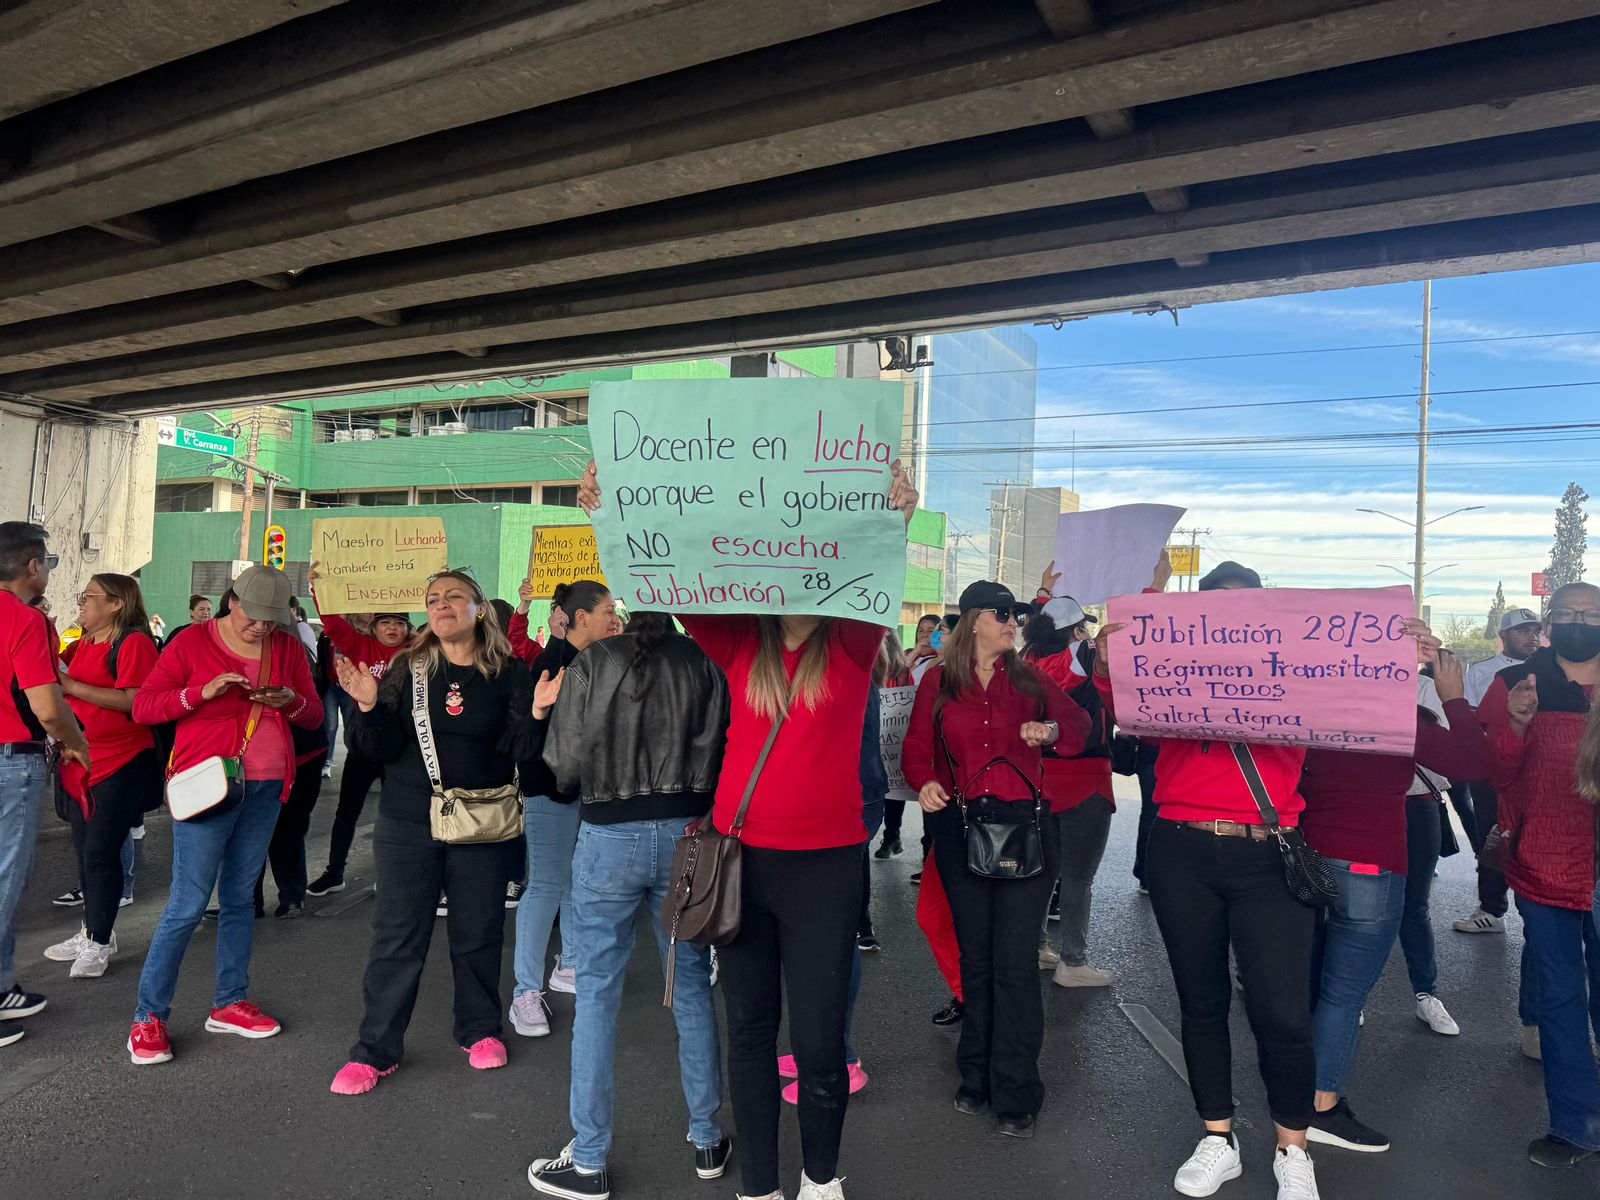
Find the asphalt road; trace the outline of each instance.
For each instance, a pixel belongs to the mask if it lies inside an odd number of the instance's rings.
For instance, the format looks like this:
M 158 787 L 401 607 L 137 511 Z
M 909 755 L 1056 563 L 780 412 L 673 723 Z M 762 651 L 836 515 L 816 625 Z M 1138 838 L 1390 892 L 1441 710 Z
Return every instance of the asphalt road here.
M 170 840 L 164 815 L 150 818 L 134 903 L 118 920 L 120 951 L 104 979 L 76 982 L 40 952 L 76 928 L 77 914 L 48 902 L 76 882 L 67 830 L 48 815 L 18 937 L 23 982 L 51 999 L 22 1042 L 0 1051 L 0 1196 L 32 1200 L 216 1197 L 244 1200 L 529 1196 L 526 1163 L 565 1145 L 571 997 L 555 997 L 556 1033 L 538 1042 L 506 1034 L 512 1061 L 503 1071 L 473 1072 L 450 1037 L 450 982 L 441 926 L 400 1070 L 364 1098 L 333 1097 L 326 1088 L 353 1040 L 372 908 L 367 830 L 358 839 L 345 894 L 314 902 L 306 919 L 257 923 L 252 996 L 284 1023 L 283 1035 L 259 1043 L 203 1033 L 213 960 L 209 922 L 192 942 L 170 1026 L 177 1058 L 172 1064 L 135 1070 L 124 1051 L 141 958 L 165 897 Z M 1199 1134 L 1186 1086 L 1130 1017 L 1127 1005 L 1159 1043 L 1178 1028 L 1176 1003 L 1152 915 L 1130 878 L 1137 798 L 1119 811 L 1096 891 L 1091 958 L 1117 973 L 1109 990 L 1046 989 L 1048 1031 L 1042 1069 L 1051 1091 L 1034 1141 L 1000 1139 L 989 1122 L 954 1113 L 954 1035 L 927 1020 L 946 996 L 913 920 L 912 855 L 874 865 L 874 909 L 884 952 L 869 957 L 854 1038 L 872 1083 L 850 1103 L 841 1168 L 851 1199 L 986 1196 L 1171 1197 L 1171 1175 Z M 1546 1172 L 1526 1162 L 1525 1144 L 1546 1130 L 1539 1067 L 1521 1058 L 1514 1000 L 1520 922 L 1505 937 L 1458 935 L 1448 925 L 1473 903 L 1470 855 L 1444 862 L 1433 899 L 1443 996 L 1464 1031 L 1458 1039 L 1436 1036 L 1417 1020 L 1398 951 L 1371 1002 L 1349 1094 L 1358 1113 L 1394 1140 L 1386 1155 L 1316 1152 L 1321 1193 L 1330 1200 L 1559 1198 L 1600 1192 L 1600 1171 Z M 636 953 L 619 1038 L 617 1138 L 611 1161 L 615 1197 L 731 1198 L 737 1174 L 703 1184 L 692 1173 L 670 1016 L 659 1006 L 660 977 L 653 953 Z M 1235 1074 L 1246 1174 L 1218 1194 L 1232 1200 L 1273 1198 L 1270 1125 L 1241 1006 L 1235 1011 Z M 311 836 L 313 874 L 330 824 L 337 779 L 326 785 Z M 800 1170 L 795 1119 L 785 1112 L 785 1179 L 792 1199 Z M 504 991 L 511 986 L 509 929 Z

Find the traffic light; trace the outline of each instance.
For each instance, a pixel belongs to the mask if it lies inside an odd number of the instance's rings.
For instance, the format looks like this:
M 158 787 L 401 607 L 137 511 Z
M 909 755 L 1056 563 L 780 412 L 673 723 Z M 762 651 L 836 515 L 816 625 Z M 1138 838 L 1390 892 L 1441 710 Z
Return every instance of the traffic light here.
M 284 571 L 286 562 L 286 533 L 282 526 L 275 524 L 267 527 L 264 538 L 263 564 Z

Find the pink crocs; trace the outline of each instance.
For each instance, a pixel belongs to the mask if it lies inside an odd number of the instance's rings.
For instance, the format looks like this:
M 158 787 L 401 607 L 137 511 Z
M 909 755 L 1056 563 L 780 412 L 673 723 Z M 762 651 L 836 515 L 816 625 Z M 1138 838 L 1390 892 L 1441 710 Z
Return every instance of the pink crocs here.
M 373 1090 L 379 1078 L 393 1073 L 395 1067 L 380 1071 L 370 1065 L 353 1061 L 348 1063 L 337 1072 L 330 1086 L 330 1091 L 336 1094 L 347 1095 L 359 1095 Z
M 489 1037 L 481 1040 L 469 1048 L 464 1048 L 469 1055 L 470 1065 L 475 1069 L 483 1070 L 499 1068 L 507 1065 L 508 1057 L 505 1045 L 497 1038 Z

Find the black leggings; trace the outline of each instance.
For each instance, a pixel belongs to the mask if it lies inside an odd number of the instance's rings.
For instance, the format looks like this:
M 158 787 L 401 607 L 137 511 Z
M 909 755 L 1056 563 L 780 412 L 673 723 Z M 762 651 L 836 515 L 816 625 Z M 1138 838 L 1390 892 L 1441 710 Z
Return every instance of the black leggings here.
M 342 878 L 357 826 L 367 796 L 373 784 L 383 778 L 383 763 L 349 750 L 343 766 L 339 792 L 339 799 L 330 837 L 328 871 Z
M 280 811 L 268 851 L 268 857 L 281 904 L 304 903 L 307 883 L 305 840 L 313 810 L 319 798 L 322 782 L 321 769 L 327 757 L 321 754 L 297 766 L 289 796 Z M 264 864 L 255 886 L 255 903 L 258 910 L 263 908 L 263 880 L 266 868 Z
M 788 990 L 790 1040 L 799 1071 L 798 1115 L 805 1174 L 815 1183 L 827 1183 L 835 1179 L 848 1094 L 845 1060 L 845 1013 L 860 901 L 862 846 L 854 845 L 818 850 L 790 851 L 742 846 L 742 912 L 739 936 L 718 952 L 728 1026 L 730 1090 L 741 1144 L 743 1194 L 762 1197 L 779 1190 L 779 1082 L 777 1072 L 777 1041 L 782 1011 L 782 986 Z
M 1289 894 L 1277 843 L 1216 834 L 1157 818 L 1151 831 L 1147 853 L 1147 877 L 1152 905 L 1167 950 L 1182 1013 L 1182 1042 L 1194 1100 L 1201 1120 L 1220 1121 L 1233 1117 L 1229 1012 L 1232 996 L 1228 957 L 1231 939 L 1272 1119 L 1285 1129 L 1304 1130 L 1312 1117 L 1315 1068 L 1309 988 L 1316 913 Z
M 100 783 L 93 785 L 94 815 L 86 821 L 78 804 L 69 798 L 67 804 L 74 848 L 78 856 L 80 885 L 84 900 L 84 923 L 91 939 L 103 945 L 110 941 L 123 889 L 121 849 L 131 829 L 142 823 L 145 810 L 158 804 L 163 788 L 159 764 L 154 750 L 145 750 Z

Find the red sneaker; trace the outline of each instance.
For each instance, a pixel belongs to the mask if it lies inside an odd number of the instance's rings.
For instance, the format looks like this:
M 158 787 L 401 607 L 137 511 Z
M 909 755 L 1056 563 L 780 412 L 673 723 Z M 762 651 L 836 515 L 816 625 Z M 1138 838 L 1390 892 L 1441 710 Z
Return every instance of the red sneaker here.
M 275 1020 L 263 1014 L 259 1007 L 250 1001 L 239 1001 L 218 1009 L 212 1009 L 204 1027 L 209 1031 L 234 1034 L 248 1038 L 257 1039 L 274 1036 L 281 1031 L 281 1025 Z
M 165 1023 L 158 1019 L 152 1018 L 146 1021 L 133 1023 L 127 1044 L 133 1065 L 152 1065 L 171 1061 L 173 1057 Z

